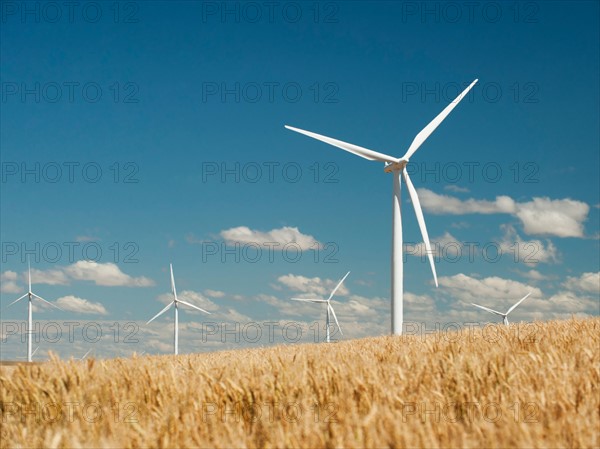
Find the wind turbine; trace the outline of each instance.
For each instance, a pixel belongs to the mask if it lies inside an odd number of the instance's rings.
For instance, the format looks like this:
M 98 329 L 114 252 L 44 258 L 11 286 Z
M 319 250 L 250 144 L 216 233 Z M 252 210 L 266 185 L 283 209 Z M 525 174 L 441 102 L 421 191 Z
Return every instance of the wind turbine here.
M 174 304 L 175 306 L 174 335 L 174 351 L 175 355 L 178 355 L 178 304 L 180 303 L 205 313 L 210 314 L 211 313 L 185 301 L 178 299 L 175 284 L 172 264 L 170 264 L 171 284 L 172 292 L 174 299 L 167 306 L 145 324 L 148 324 L 171 308 Z
M 27 361 L 32 363 L 32 355 L 33 357 L 32 348 L 33 320 L 32 319 L 32 302 L 33 298 L 38 299 L 62 311 L 62 309 L 32 292 L 31 273 L 29 258 L 28 259 L 28 293 L 27 293 L 11 303 L 8 308 L 22 299 L 28 297 L 28 317 L 27 340 L 28 344 Z
M 327 300 L 321 299 L 294 298 L 291 300 L 298 301 L 316 303 L 327 303 L 326 316 L 326 342 L 329 343 L 330 341 L 330 312 L 333 316 L 341 335 L 343 334 L 334 310 L 330 302 L 335 293 L 350 273 L 349 271 L 339 282 L 330 294 Z
M 478 80 L 476 78 L 465 90 L 422 130 L 416 136 L 404 156 L 398 158 L 335 139 L 286 125 L 286 128 L 332 145 L 369 160 L 384 162 L 384 172 L 393 174 L 393 214 L 391 295 L 391 313 L 392 319 L 391 328 L 392 334 L 401 334 L 403 321 L 403 254 L 401 214 L 401 173 L 406 183 L 417 218 L 420 229 L 424 240 L 436 287 L 438 286 L 433 257 L 426 227 L 417 193 L 411 181 L 406 167 L 410 158 L 464 97 Z
M 504 326 L 509 324 L 507 317 L 509 313 L 513 311 L 516 307 L 528 297 L 532 294 L 531 293 L 530 291 L 526 296 L 521 299 L 509 309 L 506 313 L 502 313 L 486 307 L 474 303 L 470 303 L 473 305 L 479 308 L 503 317 L 503 322 Z

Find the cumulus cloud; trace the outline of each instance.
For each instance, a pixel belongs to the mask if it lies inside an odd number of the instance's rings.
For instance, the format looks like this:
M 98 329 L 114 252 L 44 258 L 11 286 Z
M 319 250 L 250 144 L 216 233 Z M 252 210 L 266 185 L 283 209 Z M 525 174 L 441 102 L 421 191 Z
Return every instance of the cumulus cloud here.
M 323 279 L 319 277 L 310 278 L 299 275 L 288 274 L 277 278 L 278 282 L 285 286 L 290 290 L 300 292 L 304 294 L 316 295 L 319 297 L 324 297 L 328 296 L 338 283 L 338 280 Z M 342 284 L 337 291 L 335 295 L 343 296 L 349 293 L 347 288 Z
M 107 315 L 108 313 L 105 308 L 101 303 L 93 302 L 85 299 L 70 295 L 61 297 L 56 300 L 57 305 L 64 310 L 85 314 L 90 314 Z
M 225 293 L 221 291 L 207 289 L 203 292 L 206 296 L 210 297 L 215 298 L 221 298 L 225 296 Z
M 322 244 L 317 239 L 310 235 L 303 234 L 297 227 L 284 227 L 265 232 L 251 229 L 245 226 L 239 227 L 231 228 L 220 232 L 221 237 L 229 244 L 233 244 L 237 243 L 244 244 L 271 245 L 275 243 L 280 244 L 274 248 L 280 248 L 290 243 L 295 243 L 303 250 L 322 248 Z
M 470 199 L 463 200 L 447 195 L 441 195 L 425 188 L 419 188 L 418 193 L 422 206 L 431 213 L 443 215 L 444 214 L 454 215 L 473 214 L 492 214 L 503 213 L 514 214 L 516 211 L 516 204 L 514 200 L 507 196 L 498 196 L 494 201 Z
M 32 283 L 36 284 L 59 285 L 68 285 L 73 281 L 91 281 L 100 286 L 148 287 L 155 285 L 154 281 L 146 277 L 133 277 L 125 273 L 114 263 L 100 263 L 92 261 L 79 261 L 71 265 L 45 270 L 31 269 Z M 27 271 L 23 275 L 23 279 L 27 280 Z
M 418 191 L 422 206 L 429 212 L 435 214 L 461 215 L 466 214 L 509 214 L 521 220 L 525 233 L 536 235 L 552 235 L 560 237 L 584 237 L 584 229 L 583 224 L 587 218 L 590 208 L 586 203 L 569 199 L 558 199 L 554 200 L 546 197 L 533 198 L 532 201 L 519 203 L 507 196 L 498 196 L 494 201 L 470 199 L 464 200 L 447 195 L 441 195 L 424 188 L 418 189 Z
M 68 277 L 64 271 L 60 269 L 40 270 L 36 269 L 32 269 L 31 272 L 32 278 L 32 282 L 37 284 L 58 285 L 68 285 L 70 281 Z M 27 271 L 22 275 L 27 279 Z
M 452 297 L 468 303 L 475 302 L 481 304 L 481 301 L 488 301 L 488 304 L 492 303 L 504 305 L 508 307 L 531 291 L 533 296 L 541 297 L 542 293 L 540 289 L 536 287 L 532 287 L 517 281 L 501 278 L 496 276 L 479 279 L 460 273 L 453 276 L 439 278 L 439 285 Z
M 535 265 L 539 263 L 554 263 L 558 262 L 558 251 L 554 244 L 549 239 L 545 242 L 538 240 L 523 240 L 518 234 L 514 227 L 510 225 L 502 225 L 501 227 L 504 231 L 504 235 L 500 243 L 500 247 L 504 254 L 510 255 L 516 262 L 523 263 L 527 265 Z
M 584 237 L 584 232 L 583 223 L 587 218 L 589 210 L 589 206 L 585 203 L 569 199 L 553 200 L 546 197 L 542 198 L 534 198 L 529 202 L 519 204 L 516 215 L 523 223 L 524 230 L 527 234 L 546 235 L 555 235 L 561 237 Z
M 71 279 L 76 280 L 93 281 L 96 285 L 105 286 L 145 287 L 154 286 L 154 281 L 145 277 L 133 277 L 122 272 L 116 264 L 112 263 L 99 263 L 91 261 L 79 261 L 63 269 L 64 271 Z
M 444 190 L 451 191 L 449 192 L 464 193 L 468 193 L 470 190 L 467 188 L 458 186 L 454 184 L 452 184 L 444 186 Z
M 442 236 L 430 239 L 432 253 L 436 258 L 437 261 L 440 256 L 444 256 L 453 259 L 461 256 L 463 249 L 468 252 L 468 248 L 463 248 L 463 243 L 458 240 L 448 232 L 445 232 Z M 422 242 L 415 244 L 408 242 L 404 243 L 404 250 L 407 255 L 417 256 L 423 258 L 427 257 L 426 245 Z
M 600 295 L 600 272 L 587 272 L 578 277 L 568 277 L 566 281 L 562 285 L 569 290 L 585 292 Z
M 16 272 L 10 270 L 0 273 L 0 292 L 5 293 L 13 294 L 14 293 L 19 293 L 23 290 L 17 285 L 18 276 Z

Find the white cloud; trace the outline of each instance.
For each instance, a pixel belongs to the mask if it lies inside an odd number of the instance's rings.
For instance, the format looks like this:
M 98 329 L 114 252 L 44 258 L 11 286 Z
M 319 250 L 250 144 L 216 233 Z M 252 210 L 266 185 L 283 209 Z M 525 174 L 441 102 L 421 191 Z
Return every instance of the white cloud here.
M 580 291 L 600 295 L 600 272 L 592 273 L 594 272 L 587 272 L 578 277 L 568 277 L 566 281 L 562 285 L 567 289 L 575 291 Z
M 467 193 L 471 191 L 467 188 L 458 186 L 454 184 L 452 184 L 444 186 L 444 190 L 445 190 L 458 193 Z
M 560 237 L 584 237 L 584 230 L 583 223 L 587 218 L 590 208 L 586 203 L 569 199 L 559 199 L 555 200 L 545 197 L 533 198 L 530 202 L 518 203 L 508 196 L 498 196 L 494 201 L 470 199 L 464 200 L 447 195 L 441 195 L 427 189 L 421 188 L 418 192 L 423 207 L 430 213 L 437 214 L 461 215 L 468 214 L 497 214 L 501 213 L 513 215 L 519 219 L 523 226 L 525 233 L 539 235 L 552 235 Z
M 520 275 L 524 277 L 533 281 L 541 281 L 550 279 L 550 277 L 545 275 L 534 269 L 532 269 L 526 272 L 519 272 Z
M 70 295 L 61 297 L 56 300 L 56 304 L 61 308 L 65 310 L 79 313 L 88 314 L 92 314 L 107 315 L 108 313 L 103 305 L 99 303 L 92 302 L 86 299 L 81 298 Z
M 323 245 L 312 236 L 301 233 L 297 227 L 284 227 L 265 232 L 250 229 L 244 225 L 239 227 L 231 228 L 220 232 L 221 237 L 229 244 L 239 243 L 242 244 L 254 244 L 261 245 L 278 243 L 280 246 L 273 246 L 277 249 L 280 249 L 287 244 L 294 243 L 298 245 L 302 250 L 315 249 L 321 248 Z
M 316 295 L 322 297 L 327 297 L 337 284 L 339 280 L 322 279 L 318 277 L 310 278 L 299 275 L 288 274 L 278 278 L 278 282 L 279 282 L 291 290 L 300 292 L 306 294 Z M 348 294 L 348 289 L 342 284 L 337 291 L 335 295 L 343 296 Z
M 468 303 L 474 302 L 479 304 L 483 301 L 489 305 L 494 302 L 500 310 L 505 306 L 508 307 L 531 291 L 533 296 L 541 297 L 542 293 L 539 288 L 529 286 L 520 282 L 508 279 L 504 279 L 496 276 L 479 279 L 460 273 L 453 276 L 439 278 L 439 285 L 452 297 Z
M 499 196 L 493 201 L 469 199 L 463 200 L 447 195 L 440 195 L 428 189 L 419 188 L 418 193 L 422 206 L 431 213 L 436 214 L 442 214 L 459 215 L 475 213 L 482 214 L 490 214 L 503 213 L 514 214 L 516 211 L 516 204 L 514 200 L 507 196 Z
M 449 233 L 445 231 L 444 235 L 436 238 L 430 239 L 432 253 L 437 259 L 440 255 L 454 260 L 461 257 L 463 250 L 465 249 L 463 243 L 459 241 Z M 417 256 L 423 258 L 427 257 L 427 253 L 424 242 L 422 242 L 415 244 L 408 242 L 404 243 L 404 250 L 407 255 Z
M 18 276 L 16 272 L 10 270 L 0 273 L 0 292 L 13 294 L 14 293 L 19 293 L 23 290 L 17 285 Z
M 38 284 L 57 285 L 68 285 L 70 281 L 68 277 L 62 269 L 55 269 L 45 270 L 31 269 L 32 283 Z M 23 275 L 26 280 L 27 277 L 27 271 Z
M 72 279 L 77 280 L 93 281 L 96 285 L 105 286 L 145 287 L 154 286 L 154 281 L 145 277 L 133 277 L 123 273 L 117 265 L 113 263 L 99 263 L 91 261 L 79 261 L 69 266 L 64 268 L 65 273 Z
M 586 203 L 569 199 L 553 200 L 546 197 L 542 198 L 534 198 L 529 202 L 519 204 L 516 216 L 523 222 L 524 230 L 527 234 L 545 235 L 555 235 L 561 237 L 584 237 L 584 232 L 583 223 L 587 218 L 589 207 Z
M 518 234 L 514 227 L 510 225 L 502 225 L 501 227 L 504 231 L 504 235 L 500 243 L 500 247 L 503 253 L 508 255 L 513 258 L 516 262 L 523 263 L 527 265 L 535 265 L 539 263 L 554 263 L 558 262 L 558 250 L 550 240 L 546 240 L 545 244 L 540 240 L 523 240 Z
M 206 289 L 205 291 L 204 289 L 204 294 L 209 297 L 216 298 L 221 298 L 225 296 L 225 293 L 221 291 Z

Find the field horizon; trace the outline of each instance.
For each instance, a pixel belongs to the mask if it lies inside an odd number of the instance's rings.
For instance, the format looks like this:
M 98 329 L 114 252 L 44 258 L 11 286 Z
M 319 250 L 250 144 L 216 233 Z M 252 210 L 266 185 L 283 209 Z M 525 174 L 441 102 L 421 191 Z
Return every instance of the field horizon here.
M 286 345 L 195 354 L 150 356 L 114 359 L 62 360 L 54 358 L 44 364 L 0 366 L 2 429 L 1 447 L 261 447 L 535 447 L 598 447 L 600 430 L 600 400 L 597 389 L 600 377 L 600 318 L 572 319 L 567 320 L 492 326 L 467 332 L 375 337 L 324 344 Z

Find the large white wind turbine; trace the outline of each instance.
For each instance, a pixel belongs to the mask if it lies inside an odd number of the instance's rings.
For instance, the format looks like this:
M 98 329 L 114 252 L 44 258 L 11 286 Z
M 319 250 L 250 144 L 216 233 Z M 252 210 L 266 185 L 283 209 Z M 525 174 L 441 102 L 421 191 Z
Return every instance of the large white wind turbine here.
M 171 283 L 172 293 L 174 298 L 167 306 L 145 324 L 148 324 L 171 308 L 174 304 L 175 306 L 174 335 L 174 352 L 176 356 L 178 353 L 178 306 L 180 303 L 187 306 L 198 310 L 205 313 L 209 314 L 211 313 L 185 301 L 178 299 L 175 284 L 172 265 L 170 264 Z
M 22 299 L 28 297 L 28 315 L 27 338 L 27 361 L 32 363 L 32 355 L 33 357 L 32 348 L 33 321 L 32 316 L 32 302 L 33 298 L 40 300 L 60 310 L 63 310 L 57 306 L 37 295 L 32 292 L 31 272 L 29 260 L 28 258 L 28 292 L 24 295 L 12 302 L 9 307 Z
M 401 173 L 406 183 L 417 218 L 420 229 L 423 237 L 436 286 L 438 285 L 433 256 L 423 215 L 417 193 L 411 181 L 406 167 L 410 158 L 464 97 L 478 80 L 476 79 L 451 103 L 416 136 L 404 156 L 400 158 L 394 157 L 335 139 L 285 125 L 286 128 L 332 145 L 369 160 L 379 161 L 385 163 L 384 172 L 393 174 L 393 218 L 391 296 L 391 311 L 392 321 L 391 326 L 392 334 L 401 334 L 403 321 L 403 253 L 401 215 Z
M 339 331 L 343 336 L 343 333 L 340 326 L 334 310 L 331 304 L 331 300 L 335 293 L 350 273 L 349 271 L 339 282 L 329 295 L 328 299 L 318 299 L 296 298 L 292 298 L 292 300 L 297 301 L 316 303 L 327 303 L 326 316 L 326 340 L 329 344 L 330 340 L 330 312 L 333 316 Z
M 503 317 L 503 322 L 504 326 L 509 324 L 507 317 L 509 313 L 513 311 L 516 307 L 528 297 L 531 295 L 531 292 L 521 299 L 509 309 L 506 313 L 502 313 L 486 307 L 474 303 L 470 303 L 473 305 L 481 309 L 485 310 L 489 312 Z

